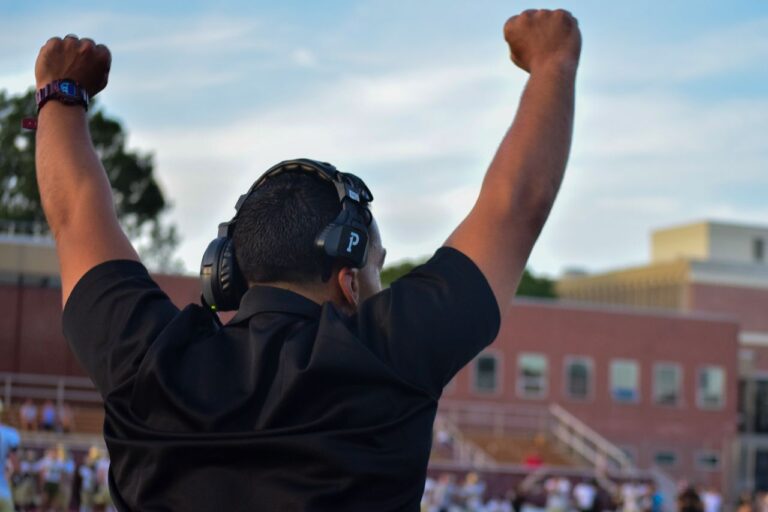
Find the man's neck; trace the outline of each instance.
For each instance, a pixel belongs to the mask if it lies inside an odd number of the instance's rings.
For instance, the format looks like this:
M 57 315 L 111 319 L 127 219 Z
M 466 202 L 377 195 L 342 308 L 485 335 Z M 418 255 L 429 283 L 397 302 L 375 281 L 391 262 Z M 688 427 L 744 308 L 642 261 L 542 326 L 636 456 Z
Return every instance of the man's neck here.
M 332 301 L 332 297 L 325 283 L 320 283 L 316 285 L 312 284 L 308 285 L 299 285 L 295 283 L 283 282 L 276 282 L 254 283 L 259 286 L 267 286 L 284 289 L 298 294 L 320 305 L 328 301 Z

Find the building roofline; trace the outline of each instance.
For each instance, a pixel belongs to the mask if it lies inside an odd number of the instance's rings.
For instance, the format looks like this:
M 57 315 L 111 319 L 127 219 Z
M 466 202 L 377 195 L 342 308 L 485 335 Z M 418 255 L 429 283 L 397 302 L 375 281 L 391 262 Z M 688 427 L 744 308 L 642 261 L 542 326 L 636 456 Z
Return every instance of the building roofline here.
M 768 230 L 768 224 L 749 223 L 732 220 L 712 219 L 702 218 L 704 219 L 695 220 L 683 223 L 677 223 L 666 226 L 659 227 L 652 230 L 652 233 L 656 233 L 662 231 L 671 230 L 702 225 L 710 225 L 724 227 L 732 227 L 763 230 Z
M 553 299 L 529 297 L 517 297 L 511 302 L 511 306 L 533 306 L 572 311 L 585 311 L 618 315 L 648 317 L 660 317 L 664 318 L 733 324 L 738 327 L 740 323 L 735 316 L 723 313 L 719 313 L 691 311 L 678 311 L 660 308 L 631 306 L 626 305 L 598 303 L 566 299 Z

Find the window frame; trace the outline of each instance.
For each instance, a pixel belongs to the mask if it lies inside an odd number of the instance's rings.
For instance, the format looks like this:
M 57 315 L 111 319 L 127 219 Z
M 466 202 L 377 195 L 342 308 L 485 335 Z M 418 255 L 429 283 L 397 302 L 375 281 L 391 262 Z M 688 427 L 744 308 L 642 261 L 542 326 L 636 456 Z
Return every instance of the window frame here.
M 538 400 L 547 399 L 549 392 L 549 380 L 550 368 L 549 359 L 546 354 L 539 352 L 520 352 L 517 356 L 517 363 L 515 373 L 516 391 L 517 397 L 528 400 Z M 521 362 L 524 356 L 534 356 L 543 358 L 545 364 L 544 367 L 544 374 L 542 379 L 543 383 L 541 393 L 536 395 L 525 394 L 524 390 L 523 381 L 521 373 Z
M 662 469 L 677 468 L 680 464 L 680 455 L 678 450 L 667 448 L 658 448 L 653 450 L 652 455 L 652 461 L 653 465 L 657 466 Z M 668 453 L 673 455 L 674 459 L 673 463 L 668 465 L 660 464 L 657 461 L 657 456 L 663 453 Z
M 683 407 L 684 370 L 681 364 L 669 361 L 658 361 L 653 363 L 652 372 L 652 401 L 653 405 L 666 408 L 679 408 Z M 677 398 L 675 404 L 669 404 L 658 402 L 657 373 L 657 369 L 662 367 L 666 367 L 675 368 L 677 375 Z
M 594 360 L 591 356 L 573 355 L 566 355 L 563 360 L 563 395 L 566 399 L 578 402 L 590 402 L 594 400 L 595 396 L 595 367 Z M 570 365 L 578 362 L 585 363 L 588 369 L 587 392 L 585 396 L 575 396 L 571 393 L 570 386 L 570 372 L 569 374 Z
M 503 354 L 497 350 L 493 349 L 483 351 L 474 358 L 472 362 L 471 381 L 471 394 L 481 396 L 496 396 L 501 394 L 504 386 L 503 379 Z M 478 367 L 480 357 L 490 357 L 494 358 L 496 364 L 495 369 L 495 388 L 492 390 L 479 389 L 477 385 Z
M 727 400 L 727 372 L 725 367 L 714 364 L 709 364 L 705 365 L 702 365 L 697 368 L 695 385 L 696 387 L 696 405 L 698 409 L 705 411 L 720 411 L 725 409 Z M 703 372 L 709 369 L 717 369 L 721 371 L 723 376 L 722 383 L 722 390 L 720 403 L 715 406 L 705 405 L 702 400 L 703 396 L 700 384 L 702 372 Z
M 720 453 L 716 450 L 699 449 L 695 451 L 693 455 L 693 465 L 695 470 L 699 471 L 716 473 L 721 471 L 722 467 L 722 457 Z M 717 463 L 714 467 L 701 464 L 701 456 L 712 455 L 717 458 Z
M 608 377 L 609 383 L 609 391 L 612 401 L 618 404 L 633 405 L 640 404 L 642 397 L 641 389 L 642 383 L 642 378 L 641 374 L 642 370 L 640 363 L 637 359 L 623 358 L 614 358 L 609 361 L 609 373 Z M 614 391 L 614 373 L 613 368 L 615 363 L 632 363 L 636 368 L 636 383 L 635 396 L 633 400 L 618 400 Z

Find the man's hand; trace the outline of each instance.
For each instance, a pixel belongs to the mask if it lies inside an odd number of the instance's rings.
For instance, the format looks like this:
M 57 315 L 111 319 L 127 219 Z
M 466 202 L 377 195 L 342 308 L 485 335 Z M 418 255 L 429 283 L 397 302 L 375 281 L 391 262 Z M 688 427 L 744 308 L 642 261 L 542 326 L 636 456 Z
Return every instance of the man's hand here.
M 517 66 L 528 72 L 552 62 L 562 65 L 572 65 L 574 69 L 578 64 L 581 47 L 581 37 L 577 20 L 566 10 L 527 10 L 519 15 L 511 17 L 504 25 L 504 36 L 509 46 L 512 60 Z
M 85 38 L 79 39 L 73 35 L 68 35 L 63 39 L 56 37 L 49 39 L 39 52 L 35 66 L 35 74 L 38 89 L 55 80 L 62 79 L 72 79 L 82 85 L 88 93 L 91 98 L 106 87 L 111 64 L 111 54 L 107 47 L 101 44 L 97 45 L 92 39 Z

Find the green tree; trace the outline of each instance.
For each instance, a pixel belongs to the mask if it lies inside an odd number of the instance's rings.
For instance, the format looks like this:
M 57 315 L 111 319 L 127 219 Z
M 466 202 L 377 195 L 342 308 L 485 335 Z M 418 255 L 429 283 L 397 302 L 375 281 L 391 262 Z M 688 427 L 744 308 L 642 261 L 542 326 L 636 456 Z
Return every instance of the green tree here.
M 519 285 L 516 294 L 518 296 L 541 297 L 546 298 L 556 298 L 555 287 L 555 281 L 544 277 L 537 277 L 534 275 L 526 268 L 524 271 Z
M 92 104 L 88 118 L 94 146 L 103 163 L 112 188 L 117 216 L 126 232 L 149 267 L 158 271 L 181 271 L 184 265 L 173 255 L 179 241 L 177 230 L 174 225 L 163 222 L 163 213 L 167 212 L 169 206 L 154 176 L 153 158 L 152 154 L 126 149 L 127 134 L 119 121 L 106 115 L 96 104 Z M 36 116 L 34 89 L 14 96 L 0 90 L 0 222 L 12 223 L 16 232 L 48 232 L 35 177 L 35 133 L 21 129 L 22 118 Z
M 516 295 L 521 296 L 552 298 L 556 298 L 554 285 L 554 281 L 550 279 L 542 277 L 536 277 L 526 268 L 523 273 Z M 426 259 L 422 259 L 415 261 L 407 261 L 385 267 L 381 274 L 382 286 L 387 287 L 394 281 L 411 271 L 412 269 L 426 261 Z

